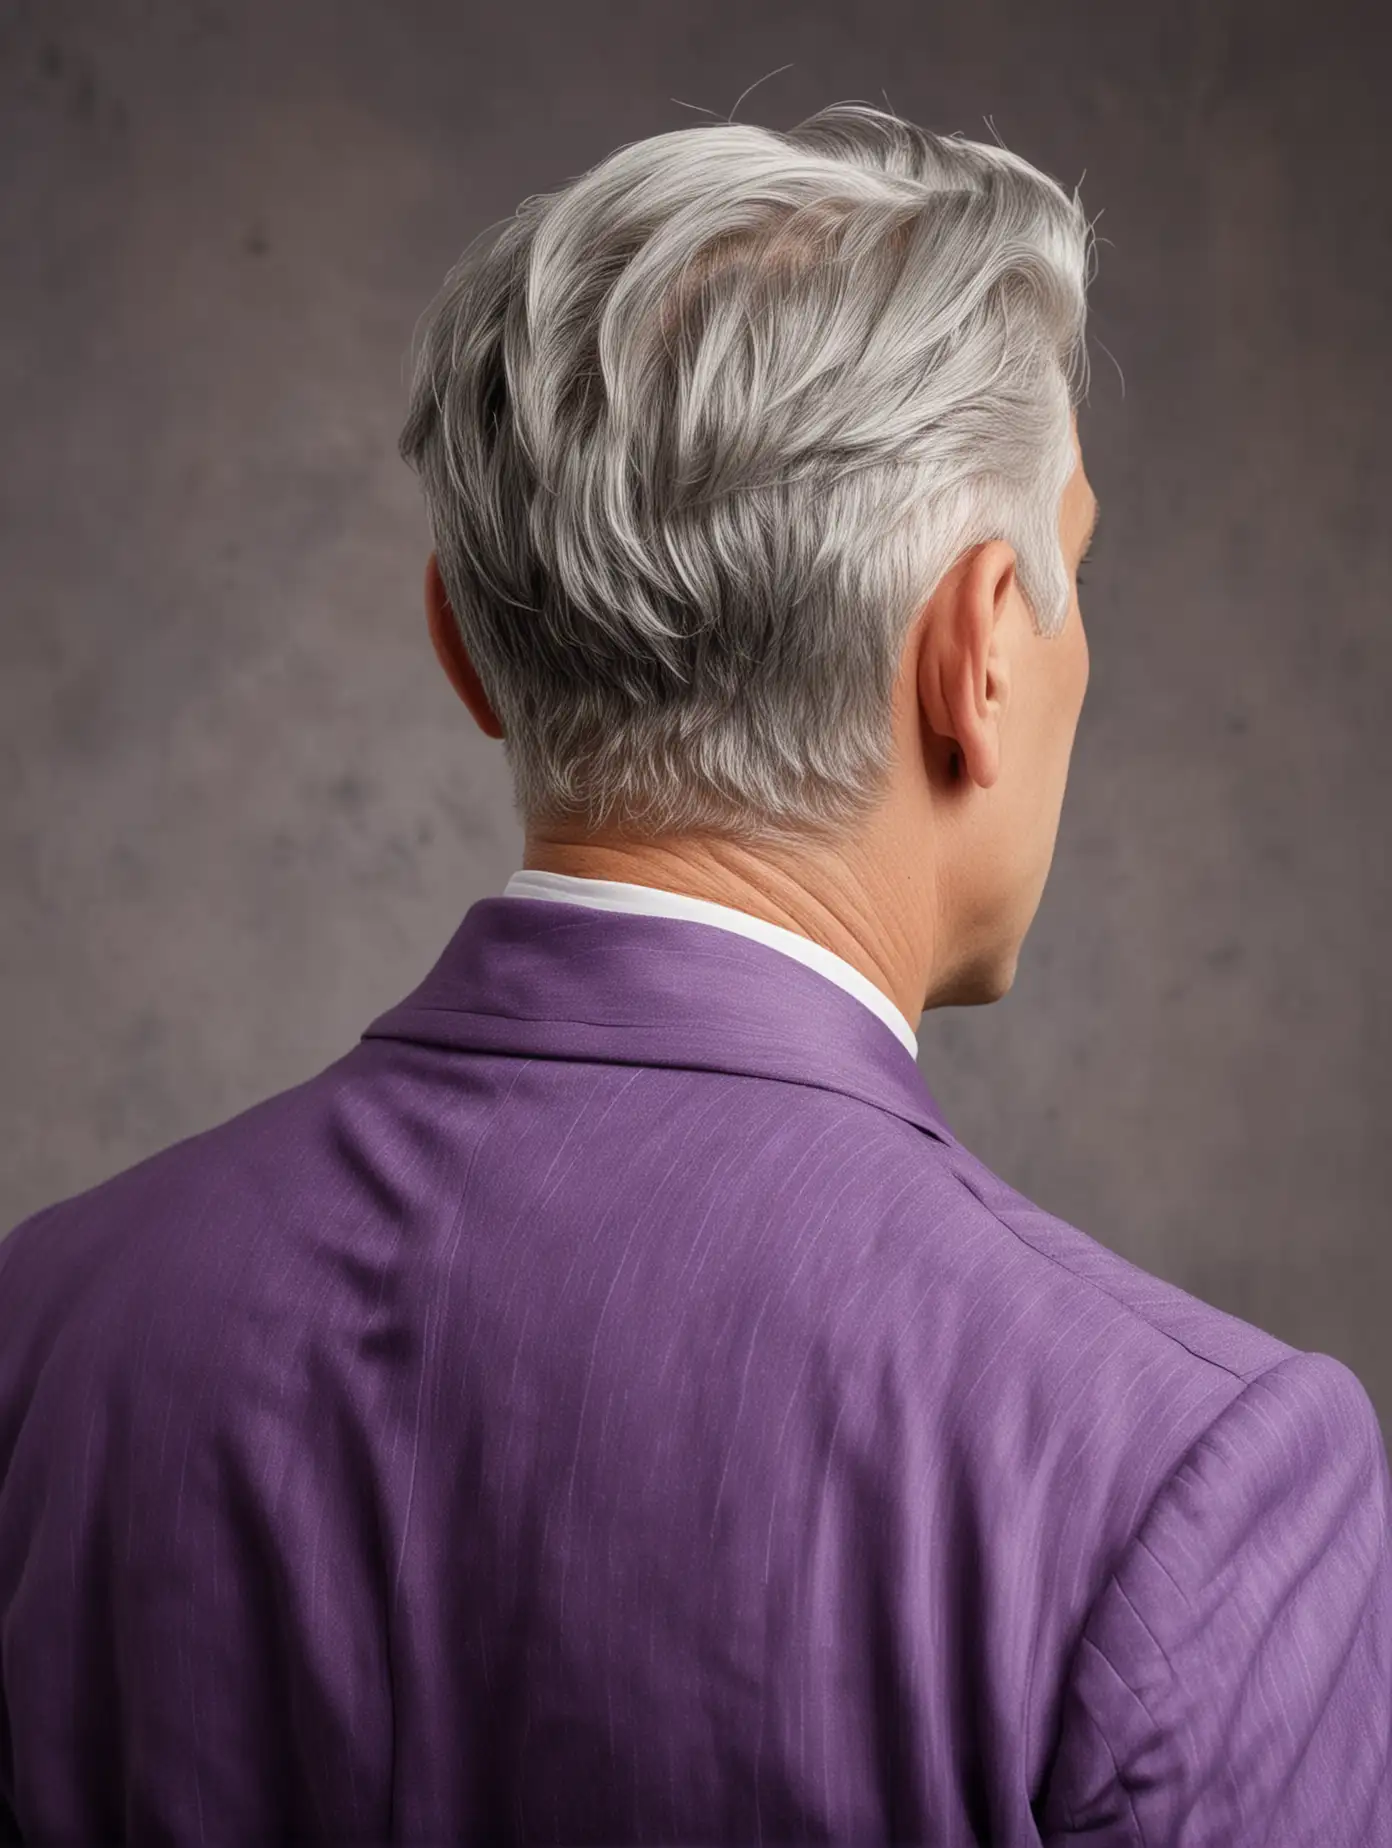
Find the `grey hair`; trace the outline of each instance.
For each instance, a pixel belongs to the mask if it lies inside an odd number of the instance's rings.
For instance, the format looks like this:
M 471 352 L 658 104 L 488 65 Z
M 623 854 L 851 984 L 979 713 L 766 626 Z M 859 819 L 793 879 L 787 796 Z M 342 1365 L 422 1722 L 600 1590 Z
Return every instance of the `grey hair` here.
M 948 568 L 975 544 L 1000 536 L 1015 548 L 1017 582 L 1038 634 L 1056 636 L 1068 616 L 1073 585 L 1059 545 L 1059 500 L 1074 467 L 1071 416 L 1088 376 L 1084 332 L 1091 232 L 1077 197 L 1003 147 L 932 133 L 870 106 L 842 102 L 785 132 L 731 122 L 685 128 L 626 145 L 556 192 L 528 197 L 491 244 L 482 232 L 445 277 L 416 358 L 400 454 L 421 475 L 441 578 L 469 657 L 500 722 L 521 822 L 647 836 L 708 835 L 768 844 L 836 840 L 856 829 L 884 797 L 893 765 L 891 699 L 910 625 Z

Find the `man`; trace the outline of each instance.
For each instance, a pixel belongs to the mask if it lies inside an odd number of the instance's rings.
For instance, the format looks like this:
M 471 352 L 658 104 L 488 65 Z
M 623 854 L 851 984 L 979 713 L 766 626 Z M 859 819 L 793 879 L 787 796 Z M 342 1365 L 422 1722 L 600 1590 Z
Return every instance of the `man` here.
M 1048 873 L 1088 663 L 1075 577 L 1097 513 L 1074 416 L 1088 233 L 1076 202 L 1016 157 L 847 104 L 782 135 L 729 123 L 640 142 L 519 213 L 492 249 L 465 253 L 431 320 L 401 447 L 425 478 L 435 539 L 425 595 L 434 649 L 474 719 L 507 749 L 527 838 L 522 871 L 466 916 L 426 979 L 326 1072 L 25 1221 L 0 1248 L 0 1797 L 23 1841 L 1092 1844 L 1094 1848 L 1375 1848 L 1392 1842 L 1392 1517 L 1382 1436 L 1357 1377 L 1154 1279 L 1018 1194 L 961 1146 L 919 1073 L 913 1024 L 925 1008 L 988 1003 L 1007 993 Z

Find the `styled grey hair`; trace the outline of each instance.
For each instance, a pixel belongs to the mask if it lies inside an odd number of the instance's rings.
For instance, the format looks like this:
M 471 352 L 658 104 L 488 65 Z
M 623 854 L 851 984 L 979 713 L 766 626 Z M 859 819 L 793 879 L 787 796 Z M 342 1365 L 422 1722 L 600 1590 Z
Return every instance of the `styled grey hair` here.
M 1091 232 L 1078 199 L 1005 148 L 932 133 L 867 105 L 830 105 L 787 133 L 730 122 L 681 129 L 624 146 L 557 192 L 528 197 L 490 245 L 482 232 L 446 276 L 417 355 L 400 455 L 421 473 L 439 570 L 466 648 L 501 725 L 521 822 L 654 838 L 698 834 L 768 844 L 836 841 L 852 833 L 884 798 L 893 764 L 891 697 L 910 626 L 946 570 L 972 546 L 998 536 L 1015 547 L 1017 580 L 1038 634 L 1057 635 L 1073 594 L 1058 535 L 1059 501 L 1074 466 L 1070 417 L 1089 376 L 1084 337 Z

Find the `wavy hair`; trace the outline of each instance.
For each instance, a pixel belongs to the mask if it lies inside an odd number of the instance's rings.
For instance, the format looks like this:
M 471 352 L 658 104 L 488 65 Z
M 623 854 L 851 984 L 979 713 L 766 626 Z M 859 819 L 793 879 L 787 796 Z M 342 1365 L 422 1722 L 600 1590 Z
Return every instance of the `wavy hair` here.
M 1086 386 L 1085 301 L 1094 242 L 1078 198 L 1004 148 L 933 133 L 873 107 L 842 102 L 783 132 L 730 122 L 687 128 L 626 145 L 556 192 L 535 195 L 467 247 L 425 315 L 399 453 L 421 475 L 442 580 L 467 651 L 502 727 L 521 822 L 656 838 L 687 834 L 783 844 L 833 841 L 855 830 L 884 796 L 893 764 L 891 697 L 910 626 L 946 570 L 973 545 L 998 536 L 1014 546 L 1018 584 L 1040 635 L 1058 634 L 1073 593 L 1058 539 L 1059 500 L 1074 465 L 1070 414 Z

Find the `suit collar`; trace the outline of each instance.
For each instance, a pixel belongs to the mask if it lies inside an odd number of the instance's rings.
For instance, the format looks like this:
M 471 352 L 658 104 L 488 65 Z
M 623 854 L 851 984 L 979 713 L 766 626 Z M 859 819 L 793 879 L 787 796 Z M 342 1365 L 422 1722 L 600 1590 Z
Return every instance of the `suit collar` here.
M 911 1055 L 889 1027 L 838 985 L 767 944 L 706 923 L 495 895 L 472 905 L 434 966 L 415 990 L 370 1023 L 360 1038 L 389 1038 L 453 1049 L 710 1070 L 806 1084 L 852 1096 L 914 1124 L 942 1142 L 960 1147 Z
M 892 1029 L 916 1061 L 919 1052 L 913 1027 L 895 1004 L 857 968 L 822 944 L 746 910 L 702 899 L 686 892 L 648 885 L 592 878 L 537 869 L 522 869 L 510 876 L 501 896 L 520 896 L 587 904 L 603 909 L 673 917 L 714 924 L 771 945 L 816 970 L 854 994 Z

